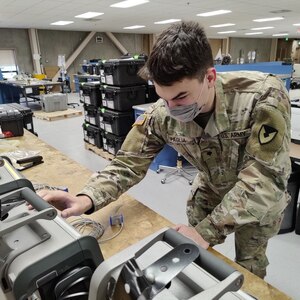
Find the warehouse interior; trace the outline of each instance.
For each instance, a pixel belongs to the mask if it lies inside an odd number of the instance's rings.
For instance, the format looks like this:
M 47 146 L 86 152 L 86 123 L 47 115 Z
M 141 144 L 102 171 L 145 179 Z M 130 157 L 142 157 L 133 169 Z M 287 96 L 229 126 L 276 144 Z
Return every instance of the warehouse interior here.
M 148 57 L 159 33 L 173 23 L 184 21 L 196 21 L 204 27 L 211 46 L 217 72 L 248 70 L 275 74 L 282 79 L 289 93 L 292 109 L 292 140 L 296 147 L 296 155 L 290 155 L 294 165 L 299 166 L 300 122 L 300 6 L 299 1 L 276 2 L 268 0 L 263 2 L 245 0 L 236 2 L 227 0 L 209 1 L 145 0 L 138 4 L 131 4 L 132 0 L 128 0 L 131 7 L 117 6 L 118 1 L 98 0 L 52 0 L 0 0 L 0 105 L 18 103 L 32 114 L 29 126 L 24 124 L 24 138 L 29 134 L 86 169 L 91 174 L 102 170 L 111 163 L 127 134 L 122 133 L 114 146 L 107 144 L 112 135 L 101 135 L 97 112 L 103 110 L 103 104 L 110 90 L 110 85 L 105 73 L 105 64 L 111 60 L 129 59 L 138 61 Z M 269 262 L 265 279 L 249 292 L 248 285 L 246 291 L 255 298 L 260 299 L 300 299 L 298 286 L 300 259 L 299 253 L 300 240 L 299 177 L 299 171 L 296 175 L 296 194 L 289 209 L 286 230 L 270 239 L 267 251 Z M 186 213 L 186 203 L 191 186 L 183 176 L 175 176 L 162 182 L 168 170 L 157 171 L 160 164 L 178 168 L 178 157 L 176 151 L 164 148 L 151 165 L 144 179 L 125 193 L 135 200 L 164 218 L 171 224 L 188 224 Z M 25 155 L 44 156 L 44 162 L 33 163 L 28 169 L 19 172 L 39 184 L 68 187 L 60 170 L 66 168 L 62 163 L 54 166 L 57 170 L 57 178 L 61 178 L 61 184 L 53 184 L 49 174 L 49 182 L 37 182 L 39 169 L 46 173 L 46 157 L 33 142 L 27 149 L 20 148 L 18 137 L 0 138 L 0 156 L 17 153 L 17 149 Z M 153 86 L 148 84 L 143 101 L 130 104 L 130 110 L 133 118 L 138 118 L 150 104 L 158 99 Z M 213 247 L 217 252 L 234 262 L 235 256 L 234 233 L 227 237 L 225 243 Z M 119 232 L 113 235 L 109 245 L 98 244 L 106 257 L 106 247 L 110 248 L 127 238 L 129 247 L 133 243 L 125 235 L 127 222 L 126 216 Z M 198 171 L 183 159 L 183 168 L 193 180 Z M 0 292 L 0 299 L 14 299 L 13 292 L 9 291 L 2 285 Z M 145 215 L 145 221 L 139 230 L 152 233 L 150 222 Z M 33 293 L 32 299 L 68 299 L 50 297 Z M 200 15 L 209 11 L 226 11 L 215 16 Z M 105 299 L 85 295 L 73 299 Z M 239 294 L 239 298 L 230 298 L 227 293 L 222 299 L 249 299 Z M 78 17 L 87 12 L 95 12 L 94 16 Z M 82 188 L 86 181 L 72 183 Z M 260 298 L 259 289 L 269 291 Z M 97 128 L 97 137 L 97 141 L 91 128 Z M 104 110 L 112 108 L 107 100 Z M 258 21 L 264 18 L 275 18 L 274 20 Z M 247 284 L 254 285 L 246 275 Z M 0 242 L 0 252 L 6 250 Z M 55 164 L 55 157 L 51 157 L 51 164 Z M 7 83 L 16 85 L 7 89 Z M 96 100 L 97 109 L 91 108 Z M 122 204 L 116 211 L 122 212 Z M 2 191 L 0 174 L 0 196 Z M 52 100 L 59 102 L 57 107 Z M 202 299 L 220 299 L 207 297 Z M 61 22 L 61 26 L 54 23 Z

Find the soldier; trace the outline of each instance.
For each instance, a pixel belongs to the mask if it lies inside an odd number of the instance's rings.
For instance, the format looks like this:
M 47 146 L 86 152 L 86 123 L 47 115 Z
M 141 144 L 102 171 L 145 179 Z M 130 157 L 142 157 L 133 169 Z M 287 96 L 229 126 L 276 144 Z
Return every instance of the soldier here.
M 212 52 L 203 28 L 192 22 L 182 22 L 171 26 L 159 36 L 145 66 L 140 73 L 145 79 L 153 81 L 157 93 L 161 98 L 143 115 L 137 119 L 116 157 L 103 171 L 93 175 L 79 195 L 73 196 L 64 192 L 42 192 L 41 196 L 61 210 L 63 218 L 84 213 L 90 213 L 103 207 L 116 199 L 129 188 L 143 179 L 152 160 L 166 143 L 170 145 L 185 157 L 199 172 L 195 178 L 187 205 L 187 212 L 190 226 L 177 225 L 175 229 L 195 241 L 204 248 L 224 242 L 227 235 L 235 231 L 236 261 L 241 265 L 262 278 L 266 275 L 267 260 L 266 251 L 268 240 L 279 231 L 284 209 L 288 203 L 287 182 L 290 172 L 289 146 L 290 138 L 290 104 L 288 94 L 281 81 L 273 75 L 256 72 L 230 72 L 217 75 L 213 65 Z

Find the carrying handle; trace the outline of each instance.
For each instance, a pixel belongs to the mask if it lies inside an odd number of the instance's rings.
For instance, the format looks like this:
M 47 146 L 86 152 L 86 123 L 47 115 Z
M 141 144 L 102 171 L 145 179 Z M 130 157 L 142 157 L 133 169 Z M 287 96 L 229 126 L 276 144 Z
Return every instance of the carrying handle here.
M 228 265 L 223 261 L 213 255 L 203 248 L 199 247 L 199 254 L 198 258 L 194 262 L 200 266 L 211 274 L 216 278 L 221 281 L 229 276 L 237 270 Z M 169 244 L 174 247 L 183 243 L 191 243 L 190 239 L 180 234 L 173 229 L 170 229 L 164 232 L 164 240 Z
M 27 187 L 23 187 L 14 191 L 4 194 L 0 196 L 0 202 L 10 201 L 10 199 L 22 199 L 28 202 L 37 212 L 30 214 L 24 213 L 22 218 L 16 219 L 11 220 L 7 219 L 6 222 L 2 222 L 0 226 L 0 237 L 16 229 L 26 225 L 38 219 L 42 219 L 51 220 L 55 218 L 57 214 L 56 209 L 49 204 L 40 197 L 33 191 Z

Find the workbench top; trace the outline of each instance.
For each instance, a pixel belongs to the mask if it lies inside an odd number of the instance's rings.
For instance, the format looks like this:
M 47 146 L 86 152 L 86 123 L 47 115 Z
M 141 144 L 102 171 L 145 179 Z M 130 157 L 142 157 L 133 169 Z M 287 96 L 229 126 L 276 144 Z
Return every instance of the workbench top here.
M 73 195 L 79 192 L 92 173 L 89 170 L 67 157 L 57 150 L 42 141 L 30 132 L 26 131 L 24 136 L 0 141 L 0 151 L 4 149 L 12 151 L 17 149 L 22 150 L 38 150 L 40 155 L 44 157 L 44 163 L 23 171 L 23 175 L 35 183 L 43 183 L 56 186 L 66 186 Z M 112 256 L 120 251 L 162 228 L 173 226 L 173 224 L 164 218 L 125 193 L 121 196 L 119 200 L 96 212 L 88 217 L 102 223 L 107 229 L 102 238 L 110 237 L 113 233 L 108 223 L 109 216 L 118 213 L 122 213 L 124 217 L 124 229 L 117 237 L 109 241 L 100 244 L 101 250 L 105 258 Z M 258 299 L 267 300 L 286 300 L 291 298 L 227 258 L 210 247 L 209 251 L 223 260 L 244 274 L 245 280 L 242 289 Z

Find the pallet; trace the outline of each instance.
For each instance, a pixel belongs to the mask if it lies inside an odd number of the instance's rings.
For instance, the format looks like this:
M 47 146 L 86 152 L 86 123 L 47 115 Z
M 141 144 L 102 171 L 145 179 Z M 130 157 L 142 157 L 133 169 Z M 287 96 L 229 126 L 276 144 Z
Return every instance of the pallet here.
M 97 146 L 90 144 L 86 142 L 85 143 L 84 142 L 85 146 L 86 149 L 91 151 L 105 159 L 110 160 L 110 161 L 116 157 L 112 154 L 108 152 L 103 150 L 102 148 L 98 148 Z
M 82 115 L 82 111 L 81 110 L 71 109 L 69 107 L 69 109 L 62 111 L 50 112 L 38 111 L 34 111 L 34 117 L 38 118 L 39 119 L 50 121 L 57 120 L 65 118 L 78 116 Z

